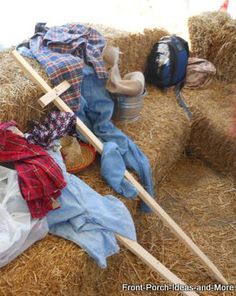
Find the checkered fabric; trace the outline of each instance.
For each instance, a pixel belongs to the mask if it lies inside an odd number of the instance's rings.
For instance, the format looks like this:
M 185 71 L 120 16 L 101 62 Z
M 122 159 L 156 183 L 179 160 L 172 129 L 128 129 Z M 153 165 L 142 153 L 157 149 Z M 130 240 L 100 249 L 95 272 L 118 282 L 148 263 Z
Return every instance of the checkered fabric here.
M 29 144 L 25 138 L 15 134 L 8 130 L 0 129 L 0 162 L 13 162 L 18 173 L 19 184 L 23 198 L 26 200 L 32 217 L 35 218 L 41 218 L 46 216 L 47 212 L 55 208 L 55 200 L 61 195 L 61 191 L 66 185 L 61 168 L 57 164 L 45 150 L 37 145 Z
M 67 80 L 71 85 L 70 89 L 61 95 L 62 99 L 70 106 L 73 111 L 77 111 L 79 107 L 80 89 L 83 77 L 82 70 L 86 64 L 93 66 L 98 77 L 105 80 L 108 76 L 102 57 L 102 51 L 106 44 L 104 37 L 94 29 L 80 24 L 69 24 L 58 27 L 46 28 L 44 23 L 40 26 L 36 27 L 39 31 L 31 38 L 28 45 L 32 56 L 37 59 L 44 69 L 55 86 L 65 80 Z M 20 53 L 27 55 L 27 51 L 20 49 Z

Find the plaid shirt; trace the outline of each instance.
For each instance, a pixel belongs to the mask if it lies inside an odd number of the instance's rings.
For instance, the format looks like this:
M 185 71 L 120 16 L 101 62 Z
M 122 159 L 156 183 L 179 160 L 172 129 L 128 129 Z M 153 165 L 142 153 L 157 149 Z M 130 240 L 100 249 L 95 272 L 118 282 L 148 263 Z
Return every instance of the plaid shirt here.
M 54 144 L 54 140 L 58 139 L 66 135 L 72 135 L 70 136 L 76 135 L 76 117 L 74 113 L 67 112 L 53 111 L 45 118 L 43 123 L 38 123 L 40 122 L 34 121 L 30 122 L 33 127 L 32 131 L 26 135 L 27 141 L 32 144 L 38 144 L 46 149 L 50 149 Z
M 108 77 L 102 57 L 102 51 L 106 43 L 106 42 L 102 35 L 94 29 L 80 24 L 69 24 L 58 27 L 46 28 L 44 24 L 39 24 L 39 26 L 36 25 L 36 33 L 30 40 L 28 45 L 30 49 L 30 51 L 21 47 L 20 52 L 24 55 L 36 58 L 45 70 L 52 82 L 55 86 L 65 80 L 67 80 L 71 85 L 70 89 L 61 95 L 62 99 L 70 106 L 73 111 L 77 111 L 79 107 L 80 89 L 83 76 L 82 71 L 85 64 L 91 64 L 94 68 L 99 78 L 104 79 Z
M 65 187 L 66 183 L 64 180 L 62 171 L 55 161 L 39 146 L 28 143 L 26 139 L 8 130 L 0 129 L 0 162 L 14 162 L 18 175 L 21 192 L 28 205 L 30 211 L 33 218 L 41 218 L 46 216 L 47 212 L 54 209 L 55 199 L 61 195 L 61 189 Z

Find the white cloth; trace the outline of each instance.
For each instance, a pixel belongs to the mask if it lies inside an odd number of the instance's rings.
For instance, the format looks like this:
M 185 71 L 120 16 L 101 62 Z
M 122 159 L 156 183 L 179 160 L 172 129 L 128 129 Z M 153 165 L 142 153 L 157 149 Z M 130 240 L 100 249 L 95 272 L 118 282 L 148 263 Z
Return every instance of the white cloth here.
M 21 194 L 18 182 L 18 176 L 16 171 L 0 166 L 0 267 L 4 266 L 14 259 L 33 244 L 35 242 L 43 238 L 48 232 L 48 226 L 47 219 L 32 219 L 27 204 Z

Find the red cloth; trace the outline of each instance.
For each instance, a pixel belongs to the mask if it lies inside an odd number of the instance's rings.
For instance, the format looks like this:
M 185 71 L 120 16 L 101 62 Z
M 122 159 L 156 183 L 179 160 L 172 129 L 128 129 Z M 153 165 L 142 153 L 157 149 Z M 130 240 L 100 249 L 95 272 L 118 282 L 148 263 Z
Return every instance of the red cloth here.
M 33 218 L 41 218 L 46 216 L 47 212 L 55 208 L 54 203 L 55 199 L 59 197 L 61 193 L 61 189 L 65 187 L 66 183 L 64 180 L 62 170 L 46 151 L 43 150 L 40 146 L 28 143 L 26 139 L 7 130 L 0 130 L 0 162 L 14 162 L 15 168 L 18 172 L 19 184 L 22 194 L 28 205 L 30 211 Z

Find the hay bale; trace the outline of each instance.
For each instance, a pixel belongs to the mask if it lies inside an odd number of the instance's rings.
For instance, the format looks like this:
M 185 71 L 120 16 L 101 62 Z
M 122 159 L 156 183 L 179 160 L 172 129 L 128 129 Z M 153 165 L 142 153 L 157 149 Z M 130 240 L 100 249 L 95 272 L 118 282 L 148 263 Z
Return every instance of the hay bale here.
M 217 72 L 217 78 L 221 80 L 228 81 L 235 81 L 236 77 L 236 67 L 235 69 L 236 56 L 235 52 L 236 46 L 236 20 L 231 19 L 231 17 L 225 12 L 217 11 L 219 12 L 204 13 L 200 15 L 189 18 L 188 23 L 189 32 L 191 44 L 192 55 L 195 56 L 208 59 L 210 61 L 216 66 Z
M 49 108 L 43 110 L 36 102 L 43 94 L 42 90 L 26 77 L 24 72 L 20 69 L 18 65 L 10 54 L 13 48 L 2 52 L 0 52 L 0 87 L 0 102 L 1 106 L 0 113 L 0 120 L 3 121 L 12 120 L 16 120 L 22 130 L 25 130 L 27 126 L 27 121 L 33 119 L 37 120 L 41 118 L 46 112 Z M 37 62 L 30 59 L 27 59 L 30 63 L 51 86 L 50 82 L 45 73 Z
M 200 158 L 210 164 L 212 167 L 220 172 L 233 174 L 236 181 L 236 153 L 235 155 L 236 147 L 236 142 L 232 139 L 228 138 L 226 134 L 211 123 L 211 121 L 199 112 L 196 112 L 192 123 L 191 134 L 191 138 L 190 143 L 188 148 L 191 154 L 194 154 L 194 156 Z
M 236 61 L 236 20 L 228 20 L 222 27 L 219 31 L 215 42 L 214 47 L 217 48 L 217 54 L 213 54 L 212 50 L 212 62 L 216 65 L 217 69 L 217 75 L 218 79 L 226 81 L 235 81 L 236 77 L 236 69 L 235 65 Z
M 178 162 L 176 166 L 165 180 L 161 183 L 159 202 L 173 218 L 181 226 L 216 265 L 230 283 L 235 283 L 236 279 L 236 264 L 235 266 L 236 251 L 235 238 L 236 240 L 235 215 L 236 206 L 235 201 L 235 190 L 232 178 L 219 175 L 208 167 L 207 168 L 202 161 L 185 158 Z M 206 272 L 196 258 L 184 251 L 183 247 L 171 240 L 171 235 L 169 240 L 163 240 L 163 256 L 168 266 L 177 258 L 176 263 L 173 269 L 177 274 L 185 277 L 187 283 L 201 284 L 208 285 L 216 282 L 210 279 L 206 276 Z M 204 292 L 199 292 L 199 294 L 208 296 L 222 294 L 218 292 L 208 291 Z M 235 292 L 227 292 L 226 295 L 235 295 Z M 178 253 L 182 260 L 178 260 Z M 181 264 L 185 261 L 185 265 Z
M 182 109 L 177 105 L 174 92 L 171 91 L 164 93 L 152 86 L 147 87 L 148 94 L 144 101 L 144 107 L 141 113 L 141 118 L 136 122 L 127 124 L 117 123 L 117 126 L 121 129 L 142 148 L 142 149 L 149 159 L 153 169 L 153 177 L 156 182 L 160 182 L 166 175 L 173 164 L 175 164 L 184 150 L 185 145 L 188 140 L 190 131 L 189 128 L 189 121 Z
M 0 295 L 24 295 L 26 296 L 41 295 L 46 292 L 49 295 L 79 295 L 75 292 L 87 288 L 82 285 L 84 285 L 93 279 L 93 276 L 97 268 L 93 262 L 85 255 L 84 251 L 77 247 L 75 244 L 53 236 L 48 235 L 45 239 L 35 244 L 10 264 L 0 270 Z M 82 282 L 81 277 L 88 267 L 90 269 L 90 273 L 86 275 L 88 282 Z M 89 285 L 86 290 L 89 292 Z M 83 295 L 89 295 L 89 293 L 85 294 Z M 77 285 L 79 282 L 79 288 Z
M 119 66 L 122 75 L 123 75 L 129 72 L 135 71 L 139 71 L 143 72 L 145 68 L 146 62 L 147 57 L 154 43 L 158 42 L 160 38 L 164 36 L 170 34 L 166 30 L 162 29 L 145 29 L 143 33 L 133 34 L 128 35 L 130 36 L 124 36 L 118 37 L 109 41 L 114 45 L 119 47 L 121 52 L 124 54 L 120 56 Z
M 199 15 L 193 16 L 188 19 L 188 24 L 189 36 L 191 44 L 191 49 L 193 56 L 209 59 L 209 57 L 213 51 L 215 52 L 216 48 L 211 46 L 214 46 L 215 39 L 222 27 L 230 18 L 229 14 L 225 12 L 218 11 L 216 12 L 205 12 Z
M 231 84 L 226 85 L 224 82 L 215 81 L 210 87 L 200 90 L 184 90 L 184 95 L 191 107 L 194 115 L 191 126 L 191 133 L 187 150 L 192 156 L 200 158 L 222 173 L 232 173 L 235 177 L 236 159 L 235 153 L 236 149 L 236 145 L 235 140 L 233 140 L 228 136 L 231 124 L 235 103 L 235 95 L 234 91 L 235 85 Z

